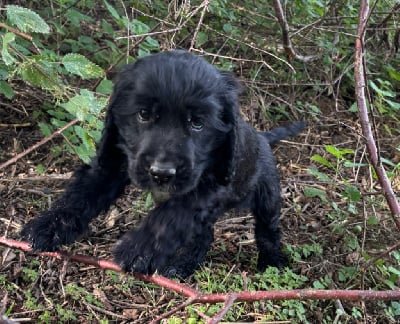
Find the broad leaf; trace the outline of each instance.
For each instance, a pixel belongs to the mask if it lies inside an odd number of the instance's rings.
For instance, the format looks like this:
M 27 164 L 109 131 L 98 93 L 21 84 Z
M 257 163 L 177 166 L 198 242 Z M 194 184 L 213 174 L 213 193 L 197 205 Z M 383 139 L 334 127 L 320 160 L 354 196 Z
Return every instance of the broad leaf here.
M 10 65 L 14 63 L 17 60 L 9 53 L 8 49 L 8 45 L 13 42 L 14 42 L 15 38 L 15 34 L 11 33 L 6 33 L 2 38 L 2 48 L 1 53 L 3 60 L 6 65 Z
M 85 56 L 78 54 L 71 53 L 64 56 L 62 60 L 62 63 L 68 72 L 79 76 L 84 79 L 98 78 L 104 75 L 104 70 L 100 67 L 87 59 Z
M 15 5 L 7 5 L 6 8 L 8 18 L 13 24 L 17 26 L 17 28 L 23 32 L 33 32 L 46 34 L 50 32 L 50 28 L 48 24 L 35 12 L 27 8 Z

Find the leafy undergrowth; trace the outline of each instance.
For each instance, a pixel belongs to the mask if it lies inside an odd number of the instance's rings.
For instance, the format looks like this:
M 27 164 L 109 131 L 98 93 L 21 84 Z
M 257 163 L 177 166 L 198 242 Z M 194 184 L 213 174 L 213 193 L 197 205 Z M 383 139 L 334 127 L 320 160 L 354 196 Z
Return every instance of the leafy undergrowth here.
M 325 10 L 320 1 L 295 1 L 297 5 L 287 9 L 288 18 L 299 31 L 291 39 L 300 50 L 324 54 L 317 61 L 288 63 L 279 49 L 280 33 L 271 16 L 262 13 L 273 12 L 269 4 L 260 5 L 256 13 L 252 1 L 243 1 L 243 7 L 226 1 L 212 1 L 204 21 L 200 21 L 201 7 L 178 7 L 176 2 L 153 1 L 153 7 L 144 2 L 130 12 L 106 2 L 55 1 L 51 8 L 43 8 L 40 2 L 32 1 L 30 9 L 45 18 L 43 28 L 31 30 L 25 25 L 28 20 L 39 21 L 35 15 L 15 7 L 7 7 L 9 16 L 4 20 L 8 25 L 34 37 L 34 42 L 1 28 L 2 46 L 0 69 L 0 162 L 4 162 L 75 118 L 81 122 L 0 172 L 0 235 L 16 239 L 23 224 L 49 206 L 63 188 L 79 160 L 89 161 L 100 130 L 113 75 L 121 61 L 130 61 L 154 51 L 175 47 L 190 48 L 198 22 L 201 26 L 193 45 L 195 51 L 209 54 L 207 58 L 221 68 L 231 70 L 242 79 L 246 91 L 242 98 L 242 110 L 245 118 L 258 129 L 267 129 L 289 120 L 306 119 L 310 127 L 297 137 L 281 143 L 275 150 L 281 173 L 283 203 L 281 224 L 285 249 L 291 260 L 290 267 L 279 272 L 273 267 L 260 274 L 256 269 L 256 253 L 252 216 L 245 212 L 224 214 L 216 225 L 215 241 L 205 263 L 185 283 L 204 292 L 311 288 L 326 289 L 368 289 L 381 290 L 400 289 L 400 249 L 382 253 L 398 243 L 399 232 L 390 215 L 378 181 L 369 163 L 354 106 L 351 65 L 353 39 L 343 32 L 339 42 L 331 41 L 331 28 L 338 27 L 339 15 L 341 27 L 351 29 L 356 22 L 357 9 L 347 0 Z M 147 323 L 182 302 L 184 298 L 164 289 L 138 281 L 130 277 L 84 265 L 42 257 L 0 247 L 0 314 L 21 322 L 46 323 Z M 395 323 L 400 321 L 400 302 L 324 301 L 289 301 L 236 303 L 223 318 L 225 322 L 360 323 Z M 371 69 L 375 77 L 370 83 L 376 118 L 375 123 L 382 158 L 396 192 L 400 192 L 399 165 L 398 95 L 395 90 L 399 83 L 398 63 L 386 48 L 378 47 L 380 36 L 387 36 L 388 44 L 393 38 L 379 22 L 386 21 L 387 7 L 383 13 L 372 14 L 371 18 L 380 28 L 370 37 Z M 111 259 L 112 247 L 121 235 L 140 221 L 151 207 L 146 194 L 130 186 L 109 212 L 92 223 L 90 233 L 68 249 L 73 252 Z M 222 305 L 195 304 L 168 318 L 165 323 L 201 323 L 206 321 L 199 313 L 212 317 Z M 160 32 L 149 37 L 126 39 L 127 30 L 136 35 Z M 52 34 L 48 35 L 47 23 L 51 26 Z

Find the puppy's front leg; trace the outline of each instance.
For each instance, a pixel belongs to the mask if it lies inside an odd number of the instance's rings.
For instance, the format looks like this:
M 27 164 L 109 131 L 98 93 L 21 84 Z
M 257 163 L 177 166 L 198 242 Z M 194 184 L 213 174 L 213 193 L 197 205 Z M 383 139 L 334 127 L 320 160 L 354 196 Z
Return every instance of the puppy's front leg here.
M 72 181 L 59 199 L 55 201 L 49 210 L 45 211 L 38 217 L 32 220 L 25 225 L 21 233 L 22 239 L 31 243 L 34 250 L 39 251 L 55 251 L 60 245 L 72 243 L 87 230 L 89 221 L 98 215 L 102 211 L 108 209 L 110 205 L 122 192 L 124 187 L 129 181 L 126 169 L 126 157 L 117 146 L 117 131 L 112 121 L 112 116 L 108 115 L 106 121 L 106 125 L 100 145 L 96 157 L 90 165 L 84 165 L 74 173 Z
M 88 228 L 89 221 L 98 215 L 102 210 L 106 210 L 114 200 L 121 192 L 126 183 L 127 177 L 106 175 L 101 175 L 98 170 L 94 170 L 89 166 L 85 165 L 79 170 L 74 173 L 74 179 L 60 198 L 54 202 L 50 209 L 41 213 L 38 217 L 32 220 L 25 225 L 21 233 L 21 238 L 31 243 L 33 249 L 37 251 L 53 251 L 59 248 L 60 245 L 69 244 L 77 240 Z
M 140 227 L 125 234 L 117 244 L 114 253 L 116 262 L 126 271 L 151 274 L 156 271 L 169 277 L 174 276 L 186 277 L 192 273 L 197 266 L 204 258 L 213 239 L 213 224 L 222 210 L 217 199 L 207 204 L 202 204 L 200 199 L 195 206 L 193 197 L 184 197 L 171 199 L 159 205 L 146 217 Z

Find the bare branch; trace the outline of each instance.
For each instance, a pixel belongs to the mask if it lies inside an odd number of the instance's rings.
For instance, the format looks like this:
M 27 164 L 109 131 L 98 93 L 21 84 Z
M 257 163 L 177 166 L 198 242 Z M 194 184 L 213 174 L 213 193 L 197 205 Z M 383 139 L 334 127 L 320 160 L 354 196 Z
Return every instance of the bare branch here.
M 218 324 L 223 318 L 228 311 L 232 306 L 236 300 L 237 298 L 237 294 L 235 293 L 233 293 L 228 295 L 225 303 L 221 310 L 210 320 L 206 323 L 209 324 Z
M 246 291 L 238 292 L 233 295 L 232 293 L 201 293 L 191 288 L 184 284 L 176 282 L 161 276 L 157 275 L 150 276 L 137 273 L 130 274 L 141 281 L 155 284 L 175 292 L 179 294 L 190 298 L 191 304 L 198 303 L 225 303 L 225 308 L 230 302 L 230 298 L 235 298 L 236 301 L 250 302 L 264 300 L 287 300 L 291 299 L 296 300 L 318 300 L 322 299 L 327 300 L 334 300 L 338 299 L 345 300 L 400 300 L 400 290 L 383 291 L 363 290 L 324 290 L 308 289 L 265 291 Z M 28 243 L 9 239 L 5 237 L 0 237 L 0 245 L 19 249 L 23 251 L 34 253 L 38 255 L 70 260 L 95 266 L 102 269 L 112 270 L 118 272 L 123 272 L 119 266 L 110 260 L 96 258 L 88 256 L 71 254 L 64 251 L 52 252 L 33 252 Z
M 376 172 L 392 215 L 398 229 L 400 230 L 400 205 L 392 188 L 390 181 L 382 164 L 379 154 L 378 155 L 379 149 L 376 144 L 372 130 L 368 112 L 366 94 L 365 96 L 366 86 L 365 55 L 364 40 L 365 32 L 368 20 L 369 12 L 369 0 L 360 0 L 360 11 L 358 21 L 357 36 L 355 44 L 355 91 L 362 132 L 366 140 L 366 143 L 371 162 Z
M 304 62 L 309 62 L 314 60 L 318 58 L 318 55 L 307 56 L 299 55 L 295 50 L 292 45 L 289 34 L 289 26 L 286 19 L 280 0 L 272 0 L 275 11 L 275 13 L 281 28 L 283 45 L 285 52 L 289 59 L 289 61 L 293 61 L 295 59 Z
M 203 8 L 199 21 L 197 25 L 191 42 L 189 51 L 191 51 L 194 49 L 196 40 L 205 16 L 205 14 L 208 8 L 209 2 L 209 0 L 204 0 L 200 7 L 198 8 Z
M 78 122 L 78 119 L 74 119 L 64 126 L 53 133 L 51 135 L 44 138 L 24 151 L 18 154 L 12 158 L 5 162 L 0 165 L 0 170 L 5 168 L 10 165 L 14 163 L 23 157 L 46 143 L 59 135 L 64 131 L 71 126 L 72 126 Z

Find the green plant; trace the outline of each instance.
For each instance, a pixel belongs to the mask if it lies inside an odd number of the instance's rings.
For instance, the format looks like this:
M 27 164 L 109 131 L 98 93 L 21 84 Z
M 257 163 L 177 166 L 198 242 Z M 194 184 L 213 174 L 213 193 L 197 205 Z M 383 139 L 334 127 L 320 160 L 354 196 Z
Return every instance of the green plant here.
M 28 310 L 31 310 L 36 311 L 42 309 L 43 309 L 43 305 L 39 303 L 36 297 L 32 296 L 32 294 L 30 291 L 26 291 L 25 293 L 25 297 L 26 299 L 24 303 L 24 307 Z
M 59 317 L 59 320 L 62 322 L 73 321 L 77 321 L 77 318 L 74 313 L 73 310 L 69 309 L 66 309 L 62 306 L 58 304 L 56 306 L 56 311 Z
M 99 307 L 103 307 L 104 306 L 102 302 L 98 300 L 98 298 L 94 295 L 86 290 L 84 287 L 80 287 L 75 284 L 70 283 L 66 285 L 66 294 L 72 298 L 74 300 L 79 301 L 83 299 L 84 300 L 90 304 L 92 304 Z
M 51 313 L 49 310 L 45 310 L 42 314 L 38 316 L 38 317 L 42 323 L 51 323 L 52 318 Z
M 40 262 L 36 261 L 37 260 L 32 260 L 30 263 L 30 268 L 24 267 L 22 270 L 23 274 L 23 280 L 28 283 L 34 283 L 39 277 L 39 270 Z
M 291 245 L 286 245 L 285 248 L 290 255 L 292 260 L 297 261 L 299 261 L 305 258 L 306 259 L 312 255 L 319 256 L 321 256 L 323 252 L 323 248 L 322 248 L 321 244 L 315 242 L 315 243 L 311 244 Z

